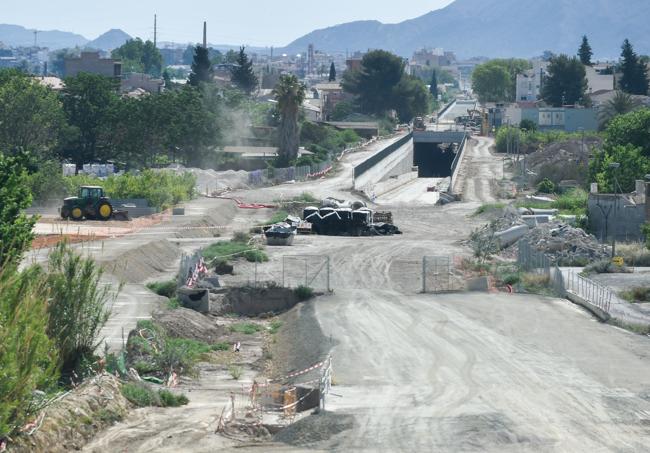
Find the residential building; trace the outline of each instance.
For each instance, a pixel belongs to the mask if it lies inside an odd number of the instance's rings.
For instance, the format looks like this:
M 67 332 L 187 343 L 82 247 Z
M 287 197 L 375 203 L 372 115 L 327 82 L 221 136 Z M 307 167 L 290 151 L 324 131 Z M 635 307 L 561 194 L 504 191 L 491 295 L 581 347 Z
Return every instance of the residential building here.
M 164 89 L 165 84 L 163 79 L 155 78 L 147 74 L 137 73 L 129 73 L 122 78 L 120 84 L 121 93 L 129 93 L 138 90 L 142 90 L 145 92 L 153 94 L 160 94 Z
M 559 107 L 532 107 L 526 106 L 514 112 L 509 109 L 507 115 L 510 120 L 510 124 L 518 124 L 523 120 L 530 120 L 536 124 L 539 130 L 543 131 L 556 130 L 560 130 L 568 132 L 576 132 L 581 130 L 588 131 L 596 131 L 598 127 L 597 109 L 589 108 Z
M 345 93 L 340 83 L 336 82 L 332 82 L 330 83 L 322 83 L 314 85 L 313 89 L 317 91 L 317 95 L 321 100 L 322 118 L 326 120 L 329 119 L 330 114 L 333 112 L 337 104 L 343 101 L 351 99 L 351 95 Z
M 122 75 L 121 61 L 110 58 L 100 58 L 99 52 L 82 52 L 80 57 L 65 58 L 65 77 L 73 77 L 82 72 L 89 73 L 118 78 Z
M 586 73 L 588 84 L 588 88 L 587 93 L 590 94 L 603 91 L 604 90 L 612 90 L 615 88 L 614 83 L 614 74 L 607 74 L 606 67 L 604 66 L 586 66 Z

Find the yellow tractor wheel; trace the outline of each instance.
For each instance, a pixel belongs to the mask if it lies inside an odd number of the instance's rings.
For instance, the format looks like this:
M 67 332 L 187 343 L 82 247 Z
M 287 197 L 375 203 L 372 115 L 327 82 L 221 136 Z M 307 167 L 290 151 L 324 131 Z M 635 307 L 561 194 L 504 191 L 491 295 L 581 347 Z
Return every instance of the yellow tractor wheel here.
M 78 207 L 74 207 L 71 211 L 71 218 L 74 220 L 81 220 L 83 217 L 83 213 L 82 209 Z
M 112 208 L 110 204 L 106 202 L 103 202 L 98 206 L 97 213 L 100 220 L 108 220 L 111 218 L 112 214 Z

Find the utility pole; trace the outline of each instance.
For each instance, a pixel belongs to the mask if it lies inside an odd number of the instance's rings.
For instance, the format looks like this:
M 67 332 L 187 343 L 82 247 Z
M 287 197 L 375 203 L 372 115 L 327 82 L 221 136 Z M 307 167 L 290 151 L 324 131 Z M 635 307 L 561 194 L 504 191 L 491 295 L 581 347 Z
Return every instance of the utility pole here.
M 39 32 L 37 31 L 39 30 L 35 30 L 33 31 L 34 35 L 34 47 L 37 47 L 37 37 Z
M 154 47 L 157 47 L 157 16 L 158 15 L 154 14 Z
M 203 28 L 203 46 L 206 50 L 207 48 L 207 23 L 208 22 L 204 21 Z

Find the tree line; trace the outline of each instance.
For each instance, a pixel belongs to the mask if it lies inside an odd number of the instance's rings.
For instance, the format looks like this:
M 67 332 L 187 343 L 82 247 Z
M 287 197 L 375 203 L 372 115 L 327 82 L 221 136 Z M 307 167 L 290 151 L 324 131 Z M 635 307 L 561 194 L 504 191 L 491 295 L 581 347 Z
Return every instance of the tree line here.
M 589 105 L 590 103 L 587 92 L 586 66 L 591 66 L 593 53 L 587 37 L 584 35 L 576 57 L 563 54 L 549 56 L 547 72 L 541 83 L 541 99 L 551 106 L 557 107 L 576 104 Z M 472 76 L 473 89 L 482 102 L 515 102 L 516 76 L 531 68 L 526 60 L 510 59 L 508 60 L 492 60 L 476 67 Z M 649 86 L 647 66 L 648 60 L 638 56 L 634 50 L 632 44 L 626 39 L 623 44 L 620 61 L 612 70 L 620 73 L 619 89 L 625 93 L 636 95 L 647 95 Z

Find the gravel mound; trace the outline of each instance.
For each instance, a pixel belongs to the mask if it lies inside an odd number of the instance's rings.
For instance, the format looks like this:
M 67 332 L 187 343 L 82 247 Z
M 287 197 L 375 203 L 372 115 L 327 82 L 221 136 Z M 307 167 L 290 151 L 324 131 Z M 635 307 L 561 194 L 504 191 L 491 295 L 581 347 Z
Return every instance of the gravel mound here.
M 154 313 L 153 319 L 158 324 L 163 327 L 169 336 L 177 338 L 186 338 L 204 342 L 210 344 L 215 344 L 224 333 L 224 329 L 217 326 L 214 320 L 193 310 L 184 308 L 179 308 L 174 310 L 170 310 Z
M 177 260 L 181 253 L 179 248 L 174 244 L 165 239 L 153 241 L 136 248 L 127 251 L 115 259 L 108 262 L 103 262 L 102 265 L 107 272 L 119 278 L 120 280 L 131 283 L 137 283 L 142 282 L 151 277 L 166 271 L 170 264 Z
M 355 423 L 353 415 L 333 413 L 325 411 L 322 411 L 304 418 L 294 423 L 276 434 L 273 438 L 274 441 L 281 442 L 291 445 L 298 446 L 303 446 L 317 443 L 329 440 L 333 436 L 353 428 Z

